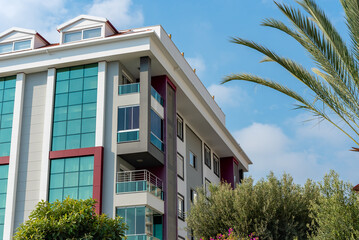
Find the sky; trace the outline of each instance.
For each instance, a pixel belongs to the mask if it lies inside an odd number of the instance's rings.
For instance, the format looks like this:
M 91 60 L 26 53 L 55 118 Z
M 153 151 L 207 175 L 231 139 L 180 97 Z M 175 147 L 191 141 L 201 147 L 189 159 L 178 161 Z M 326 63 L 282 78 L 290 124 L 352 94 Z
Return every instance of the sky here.
M 308 69 L 315 66 L 300 46 L 292 40 L 278 31 L 260 25 L 263 19 L 272 17 L 287 22 L 272 0 L 215 0 L 197 1 L 185 0 L 179 1 L 157 0 L 53 0 L 49 1 L 37 0 L 0 0 L 0 33 L 11 27 L 34 29 L 51 42 L 58 42 L 59 36 L 56 30 L 57 26 L 81 14 L 107 17 L 119 30 L 161 24 L 166 31 L 172 35 L 172 39 L 196 72 L 225 114 L 227 127 L 253 162 L 245 176 L 251 176 L 256 180 L 264 178 L 272 171 L 279 177 L 284 173 L 292 175 L 296 183 L 302 184 L 309 178 L 318 181 L 331 169 L 335 170 L 342 179 L 355 185 L 359 183 L 359 154 L 348 150 L 355 145 L 338 130 L 325 122 L 321 122 L 306 112 L 295 110 L 293 100 L 270 89 L 249 83 L 236 81 L 221 85 L 220 83 L 226 75 L 233 73 L 253 73 L 279 82 L 304 94 L 310 94 L 290 75 L 273 63 L 260 63 L 263 56 L 245 47 L 233 44 L 229 41 L 230 37 L 241 37 L 258 42 L 276 51 L 279 55 L 291 58 L 299 62 Z M 338 0 L 317 0 L 344 38 L 348 40 L 343 11 Z M 284 0 L 288 4 L 297 6 L 293 0 Z

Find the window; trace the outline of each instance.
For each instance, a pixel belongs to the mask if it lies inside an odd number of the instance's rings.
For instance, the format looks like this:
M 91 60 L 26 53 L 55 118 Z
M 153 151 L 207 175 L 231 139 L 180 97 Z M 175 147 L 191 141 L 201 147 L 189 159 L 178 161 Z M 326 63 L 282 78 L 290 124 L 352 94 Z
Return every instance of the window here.
M 0 54 L 2 53 L 6 53 L 10 52 L 23 50 L 30 49 L 31 47 L 31 40 L 29 39 L 30 40 L 17 41 L 9 43 L 3 44 L 0 45 Z
M 95 143 L 96 119 L 97 99 L 98 63 L 94 64 L 58 69 L 56 75 L 56 80 L 54 110 L 53 132 L 52 141 L 52 151 L 90 147 L 94 147 Z
M 127 224 L 128 228 L 129 229 L 125 231 L 126 236 L 135 236 L 138 238 L 127 238 L 130 239 L 145 239 L 146 234 L 147 235 L 152 235 L 153 233 L 153 214 L 152 210 L 143 206 L 139 206 L 139 207 L 116 208 L 116 214 L 117 216 L 121 216 L 123 219 Z
M 210 192 L 209 187 L 211 183 L 206 177 L 205 180 L 205 192 L 207 197 L 209 197 L 210 196 Z
M 5 156 L 10 156 L 10 149 L 12 130 L 13 115 L 14 105 L 15 92 L 16 82 L 16 76 L 0 78 L 0 157 Z
M 0 238 L 1 240 L 3 236 L 4 224 L 5 216 L 6 198 L 7 189 L 8 171 L 8 166 L 10 165 L 0 165 Z
M 205 144 L 204 145 L 204 160 L 206 165 L 211 169 L 211 151 L 209 147 Z
M 163 141 L 163 121 L 160 116 L 158 116 L 151 108 L 151 143 L 156 146 L 156 147 L 162 151 L 164 150 Z
M 196 156 L 191 152 L 189 152 L 189 164 L 194 168 L 196 168 Z
M 191 189 L 190 192 L 190 199 L 192 203 L 196 203 L 197 199 L 197 192 L 195 190 Z
M 178 236 L 178 240 L 185 240 L 185 238 L 180 236 Z
M 137 141 L 139 138 L 139 106 L 130 106 L 132 107 L 128 107 L 118 108 L 118 138 L 118 142 Z
M 102 33 L 101 32 L 101 27 L 97 28 L 82 30 L 74 32 L 64 33 L 64 38 L 63 42 L 66 43 L 83 40 L 84 39 L 88 39 L 92 38 L 101 37 Z
M 183 181 L 184 179 L 184 160 L 183 156 L 178 153 L 177 154 L 177 174 Z
M 180 194 L 178 194 L 178 218 L 179 218 L 184 221 L 185 217 L 184 199 L 184 197 Z
M 220 164 L 219 159 L 214 153 L 213 155 L 213 169 L 215 174 L 219 177 L 220 175 Z
M 93 180 L 94 160 L 94 156 L 87 156 L 83 157 L 77 157 L 51 160 L 50 175 L 49 202 L 53 202 L 58 199 L 59 200 L 63 200 L 68 196 L 74 199 L 87 199 L 93 197 Z
M 239 172 L 239 183 L 242 183 L 242 181 L 244 177 L 244 173 L 243 169 L 240 169 Z
M 177 135 L 180 140 L 183 141 L 183 120 L 178 114 L 177 116 Z

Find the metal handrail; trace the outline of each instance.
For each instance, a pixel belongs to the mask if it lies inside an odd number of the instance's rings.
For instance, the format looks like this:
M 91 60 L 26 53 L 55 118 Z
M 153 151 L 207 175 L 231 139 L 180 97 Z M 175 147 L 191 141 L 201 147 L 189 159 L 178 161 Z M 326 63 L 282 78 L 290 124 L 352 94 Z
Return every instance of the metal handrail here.
M 152 184 L 161 189 L 163 189 L 163 183 L 161 179 L 156 176 L 152 173 L 147 170 L 134 170 L 132 171 L 128 171 L 118 172 L 117 175 L 117 183 L 122 182 L 129 182 L 142 181 L 146 181 Z

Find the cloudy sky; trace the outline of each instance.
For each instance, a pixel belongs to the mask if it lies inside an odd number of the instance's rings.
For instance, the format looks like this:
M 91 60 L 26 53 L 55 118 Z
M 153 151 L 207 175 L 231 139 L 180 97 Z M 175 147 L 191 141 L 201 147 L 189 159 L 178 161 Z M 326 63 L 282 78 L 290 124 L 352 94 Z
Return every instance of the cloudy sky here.
M 247 48 L 235 45 L 228 41 L 231 36 L 238 36 L 259 42 L 276 51 L 281 55 L 295 59 L 308 68 L 314 67 L 305 52 L 292 40 L 275 30 L 259 26 L 262 20 L 269 17 L 285 20 L 271 0 L 218 0 L 196 1 L 185 0 L 181 1 L 151 0 L 53 0 L 49 1 L 37 0 L 0 0 L 0 32 L 14 26 L 36 30 L 51 42 L 57 42 L 59 37 L 55 27 L 79 14 L 87 14 L 106 17 L 119 29 L 124 29 L 161 24 L 167 32 L 172 34 L 172 39 L 192 66 L 197 69 L 197 73 L 226 115 L 227 126 L 254 163 L 247 175 L 252 175 L 256 180 L 264 177 L 272 170 L 277 176 L 285 172 L 291 174 L 297 183 L 304 183 L 308 177 L 318 181 L 331 169 L 336 170 L 342 178 L 354 184 L 359 184 L 359 154 L 347 151 L 354 145 L 341 133 L 325 122 L 321 122 L 305 112 L 294 110 L 294 101 L 266 88 L 243 82 L 233 82 L 223 85 L 218 84 L 226 74 L 243 72 L 254 73 L 278 81 L 306 95 L 306 90 L 288 74 L 273 63 L 259 63 L 263 56 Z M 341 33 L 348 39 L 343 18 L 343 12 L 337 0 L 317 0 L 318 4 L 322 6 Z M 287 3 L 294 4 L 292 0 L 286 0 Z

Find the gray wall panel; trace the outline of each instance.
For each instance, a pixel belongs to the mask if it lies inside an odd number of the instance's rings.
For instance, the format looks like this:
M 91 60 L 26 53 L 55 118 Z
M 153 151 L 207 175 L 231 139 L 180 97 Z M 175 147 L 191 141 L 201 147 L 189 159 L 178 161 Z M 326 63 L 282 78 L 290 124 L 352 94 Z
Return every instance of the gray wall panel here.
M 47 76 L 47 72 L 42 72 L 38 73 L 27 75 L 25 80 L 24 101 L 23 109 L 22 130 L 20 145 L 20 156 L 18 172 L 17 193 L 15 216 L 14 231 L 23 222 L 28 219 L 30 213 L 38 202 L 39 201 L 40 179 L 40 173 L 42 149 L 42 143 L 43 127 L 45 103 Z

